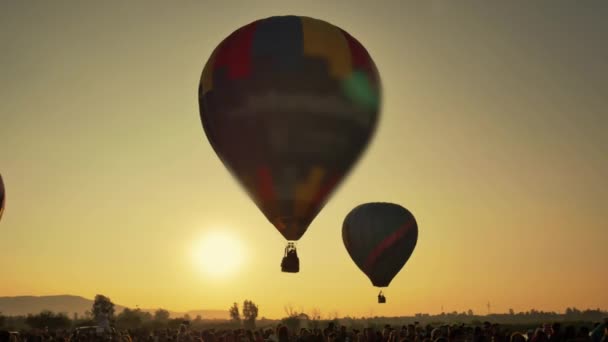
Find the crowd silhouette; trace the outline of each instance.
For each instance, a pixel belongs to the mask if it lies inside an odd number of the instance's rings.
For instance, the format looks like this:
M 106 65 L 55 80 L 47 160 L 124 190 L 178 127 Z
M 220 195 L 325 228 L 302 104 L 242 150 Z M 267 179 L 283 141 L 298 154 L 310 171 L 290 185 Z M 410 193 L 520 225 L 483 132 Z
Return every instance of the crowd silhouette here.
M 360 342 L 608 342 L 608 312 L 599 309 L 582 311 L 575 308 L 567 308 L 563 314 L 533 310 L 516 314 L 511 308 L 507 314 L 474 315 L 473 311 L 444 313 L 438 315 L 418 314 L 412 317 L 344 317 L 339 319 L 336 312 L 323 321 L 319 309 L 313 309 L 309 315 L 290 306 L 285 306 L 286 317 L 280 320 L 258 319 L 259 309 L 257 304 L 250 300 L 244 300 L 241 306 L 236 302 L 228 309 L 230 320 L 203 320 L 200 315 L 193 319 L 187 314 L 179 318 L 172 318 L 169 311 L 160 308 L 152 312 L 139 309 L 123 308 L 122 312 L 115 314 L 115 304 L 107 296 L 97 294 L 90 310 L 82 317 L 75 313 L 72 320 L 65 314 L 44 310 L 38 314 L 29 314 L 25 316 L 0 316 L 0 342 L 93 341 L 148 342 Z
M 51 341 L 112 341 L 135 342 L 145 341 L 154 342 L 192 342 L 196 341 L 209 342 L 527 342 L 608 342 L 608 318 L 591 326 L 581 325 L 543 324 L 524 331 L 514 330 L 510 327 L 495 323 L 485 322 L 480 325 L 449 324 L 435 325 L 410 324 L 399 326 L 386 325 L 376 328 L 364 328 L 360 330 L 329 322 L 325 328 L 305 328 L 291 329 L 286 325 L 280 323 L 273 327 L 254 329 L 208 329 L 200 330 L 191 328 L 188 321 L 183 323 L 177 329 L 160 329 L 156 330 L 140 329 L 129 329 L 121 331 L 110 329 L 101 333 L 95 329 L 77 329 L 73 331 L 65 330 L 50 331 L 46 329 L 17 333 L 6 331 L 0 331 L 0 342 L 18 341 L 28 342 Z

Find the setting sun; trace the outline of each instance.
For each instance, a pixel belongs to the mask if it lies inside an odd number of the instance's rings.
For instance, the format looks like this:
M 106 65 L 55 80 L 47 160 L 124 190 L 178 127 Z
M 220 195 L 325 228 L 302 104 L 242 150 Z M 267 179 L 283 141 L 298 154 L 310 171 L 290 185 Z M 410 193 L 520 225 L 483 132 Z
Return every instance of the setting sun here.
M 193 248 L 194 260 L 205 275 L 216 278 L 228 276 L 239 270 L 243 262 L 243 246 L 239 239 L 231 233 L 225 232 L 211 232 L 204 235 Z

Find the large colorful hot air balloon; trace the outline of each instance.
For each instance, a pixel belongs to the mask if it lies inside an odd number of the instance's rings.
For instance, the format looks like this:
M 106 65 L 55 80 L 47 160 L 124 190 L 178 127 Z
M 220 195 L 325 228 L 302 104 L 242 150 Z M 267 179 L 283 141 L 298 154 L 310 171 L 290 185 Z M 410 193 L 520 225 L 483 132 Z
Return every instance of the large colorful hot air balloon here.
M 412 214 L 406 209 L 399 205 L 391 203 L 367 203 L 355 207 L 346 217 L 343 223 L 342 234 L 344 244 L 348 252 L 355 263 L 368 277 L 375 287 L 387 287 L 396 275 L 406 263 L 412 254 L 417 242 L 418 234 L 417 222 Z M 381 291 L 378 298 L 380 303 L 385 303 L 385 298 Z
M 226 167 L 238 180 L 261 211 L 289 243 L 282 266 L 283 272 L 299 272 L 299 263 L 293 242 L 301 238 L 337 186 L 357 161 L 373 135 L 379 114 L 381 88 L 377 69 L 365 48 L 347 32 L 326 22 L 308 17 L 290 16 L 278 16 L 258 20 L 238 29 L 219 44 L 204 67 L 199 87 L 199 100 L 200 114 L 205 133 L 212 147 Z
M 4 211 L 5 203 L 5 189 L 1 173 L 0 176 L 0 221 L 1 219 Z

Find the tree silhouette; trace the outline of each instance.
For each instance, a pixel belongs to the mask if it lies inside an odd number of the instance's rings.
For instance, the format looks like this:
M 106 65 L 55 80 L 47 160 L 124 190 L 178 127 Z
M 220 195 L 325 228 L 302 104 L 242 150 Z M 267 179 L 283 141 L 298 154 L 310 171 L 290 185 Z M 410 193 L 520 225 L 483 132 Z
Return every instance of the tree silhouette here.
M 255 303 L 250 300 L 245 300 L 243 303 L 243 317 L 246 330 L 247 329 L 255 329 L 255 322 L 257 318 L 258 314 L 258 307 Z
M 290 331 L 295 331 L 300 328 L 301 321 L 310 321 L 309 315 L 305 314 L 303 308 L 295 309 L 292 304 L 284 305 L 284 310 L 287 315 L 288 316 L 284 318 L 280 321 L 286 326 L 287 326 Z
M 169 311 L 164 309 L 159 309 L 155 311 L 154 316 L 154 320 L 161 323 L 165 323 L 169 321 L 170 315 Z
M 310 312 L 309 316 L 313 326 L 315 329 L 319 327 L 319 322 L 321 319 L 321 311 L 318 307 L 314 307 Z
M 292 304 L 286 304 L 288 305 L 284 305 L 284 310 L 287 315 L 287 317 L 297 317 L 300 313 L 299 311 L 294 308 Z
M 106 319 L 110 322 L 114 316 L 114 305 L 108 297 L 98 294 L 95 298 L 92 309 L 92 313 L 93 317 L 98 323 Z
M 25 318 L 25 323 L 32 328 L 37 329 L 43 329 L 47 326 L 50 330 L 63 329 L 70 327 L 71 323 L 70 318 L 66 315 L 61 313 L 57 314 L 47 310 L 45 310 L 40 313 L 36 315 L 28 315 L 26 319 Z
M 230 318 L 232 321 L 240 323 L 241 320 L 240 315 L 238 304 L 238 303 L 235 302 L 229 309 Z
M 140 327 L 146 322 L 151 321 L 152 317 L 151 313 L 141 311 L 139 308 L 134 310 L 128 309 L 130 308 L 125 308 L 121 313 L 116 316 L 116 326 L 121 329 L 135 329 Z

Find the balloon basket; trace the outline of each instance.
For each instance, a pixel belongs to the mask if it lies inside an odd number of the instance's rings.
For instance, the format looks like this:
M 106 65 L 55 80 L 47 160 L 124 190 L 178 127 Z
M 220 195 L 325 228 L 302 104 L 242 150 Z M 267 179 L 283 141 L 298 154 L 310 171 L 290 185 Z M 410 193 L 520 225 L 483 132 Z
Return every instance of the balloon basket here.
M 381 290 L 378 296 L 378 303 L 384 304 L 385 302 L 386 304 L 386 299 Z
M 281 268 L 282 272 L 287 273 L 299 273 L 299 259 L 297 255 L 297 251 L 294 244 L 290 242 L 285 249 L 285 253 L 281 263 Z

